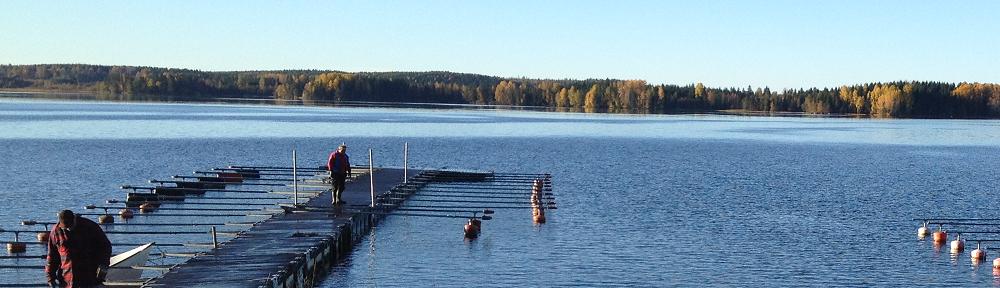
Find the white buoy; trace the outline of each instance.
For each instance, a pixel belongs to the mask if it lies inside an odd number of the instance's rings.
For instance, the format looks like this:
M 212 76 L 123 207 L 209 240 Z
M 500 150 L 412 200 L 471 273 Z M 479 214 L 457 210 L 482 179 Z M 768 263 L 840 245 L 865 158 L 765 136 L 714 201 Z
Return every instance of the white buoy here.
M 920 240 L 924 239 L 930 232 L 927 226 L 927 222 L 924 222 L 922 226 L 923 227 L 918 228 L 917 235 Z
M 970 256 L 971 260 L 975 263 L 977 263 L 983 260 L 986 256 L 986 251 L 980 247 L 980 246 L 977 242 L 977 248 L 974 250 L 970 252 Z
M 964 242 L 961 238 L 960 234 L 956 236 L 955 240 L 951 241 L 951 245 L 950 245 L 952 254 L 953 253 L 959 253 L 963 251 L 964 249 Z

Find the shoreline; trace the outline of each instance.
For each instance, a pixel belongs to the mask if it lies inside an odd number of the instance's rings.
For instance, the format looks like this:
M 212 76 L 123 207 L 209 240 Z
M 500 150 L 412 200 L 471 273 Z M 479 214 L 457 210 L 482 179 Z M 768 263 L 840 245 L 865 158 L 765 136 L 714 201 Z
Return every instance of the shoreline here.
M 737 109 L 715 110 L 680 110 L 652 113 L 639 113 L 620 111 L 610 111 L 606 108 L 589 112 L 584 109 L 531 106 L 440 103 L 421 103 L 358 101 L 310 101 L 252 97 L 241 97 L 229 95 L 199 99 L 186 96 L 141 95 L 109 95 L 107 99 L 92 91 L 83 90 L 41 89 L 9 89 L 0 89 L 0 98 L 19 99 L 37 99 L 132 103 L 179 103 L 202 104 L 236 104 L 270 106 L 348 107 L 434 109 L 479 110 L 524 111 L 563 113 L 632 115 L 696 115 L 700 114 L 738 116 L 765 117 L 830 118 L 885 119 L 930 119 L 953 120 L 987 120 L 999 118 L 944 118 L 922 117 L 873 117 L 863 114 L 812 114 L 804 112 L 777 112 Z
M 622 114 L 695 114 L 700 113 L 781 117 L 850 117 L 888 119 L 1000 119 L 1000 83 L 899 80 L 887 82 L 871 82 L 825 87 L 772 90 L 766 87 L 711 87 L 699 82 L 686 84 L 652 84 L 640 79 L 573 79 L 515 78 L 443 71 L 409 72 L 347 72 L 332 70 L 292 70 L 204 71 L 179 68 L 74 64 L 34 64 L 30 65 L 0 65 L 0 89 L 26 96 L 87 98 L 95 94 L 97 99 L 120 101 L 213 102 L 252 99 L 258 103 L 282 105 L 337 106 L 352 105 L 376 106 L 453 107 L 447 104 L 462 105 L 476 109 L 499 109 Z

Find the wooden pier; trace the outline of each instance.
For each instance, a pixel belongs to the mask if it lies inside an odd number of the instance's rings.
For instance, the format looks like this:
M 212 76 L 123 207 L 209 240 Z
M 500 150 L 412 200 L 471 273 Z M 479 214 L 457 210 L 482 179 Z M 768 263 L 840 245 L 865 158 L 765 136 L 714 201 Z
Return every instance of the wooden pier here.
M 223 287 L 311 287 L 323 277 L 338 260 L 351 251 L 353 245 L 381 218 L 378 214 L 364 213 L 366 209 L 356 209 L 371 203 L 371 179 L 374 175 L 375 193 L 380 196 L 395 188 L 421 185 L 426 180 L 404 183 L 403 169 L 378 169 L 371 175 L 362 175 L 347 184 L 342 197 L 349 205 L 338 205 L 339 209 L 332 209 L 332 193 L 328 191 L 310 199 L 301 209 L 265 220 L 215 249 L 175 267 L 162 276 L 146 284 L 145 287 L 185 287 L 200 286 Z M 419 174 L 422 172 L 413 170 L 409 173 Z

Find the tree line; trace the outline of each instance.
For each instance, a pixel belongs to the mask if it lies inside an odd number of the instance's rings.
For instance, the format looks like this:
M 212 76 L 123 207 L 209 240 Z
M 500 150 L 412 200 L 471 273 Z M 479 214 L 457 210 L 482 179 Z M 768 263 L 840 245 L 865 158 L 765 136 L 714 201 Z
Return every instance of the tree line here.
M 813 114 L 848 114 L 878 117 L 963 118 L 1000 118 L 1000 85 L 989 83 L 957 83 L 910 81 L 859 84 L 828 88 L 792 89 L 773 91 L 767 87 L 725 88 L 707 87 L 699 82 L 687 85 L 649 84 L 642 80 L 597 79 L 569 80 L 510 78 L 451 72 L 350 72 L 307 70 L 210 72 L 185 69 L 147 67 L 68 64 L 45 65 L 0 65 L 0 88 L 91 91 L 103 99 L 160 99 L 198 101 L 224 97 L 273 99 L 279 101 L 300 101 L 305 104 L 333 104 L 350 101 L 536 106 L 568 111 L 641 113 L 660 113 L 735 110 L 776 113 L 781 112 L 799 112 Z

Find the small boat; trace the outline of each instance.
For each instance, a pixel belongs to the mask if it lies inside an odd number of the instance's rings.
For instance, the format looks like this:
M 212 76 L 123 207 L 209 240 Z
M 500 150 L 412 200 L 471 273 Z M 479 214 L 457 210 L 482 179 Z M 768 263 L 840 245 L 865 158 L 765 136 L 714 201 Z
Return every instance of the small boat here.
M 140 280 L 143 270 L 130 268 L 134 266 L 144 266 L 148 260 L 151 248 L 156 243 L 150 243 L 136 247 L 128 251 L 115 255 L 110 258 L 110 268 L 106 277 L 106 282 L 130 282 Z

